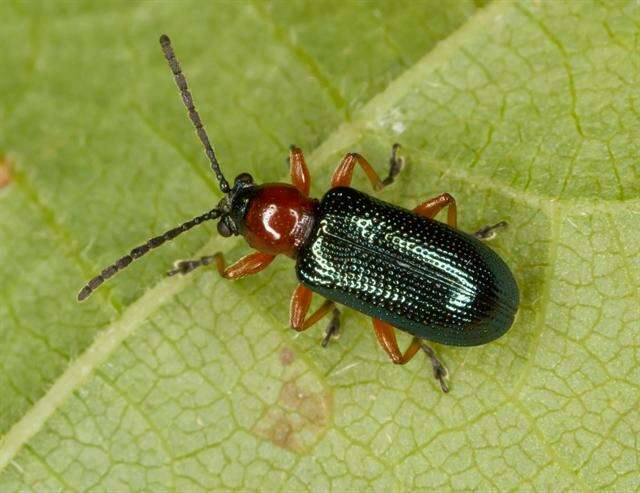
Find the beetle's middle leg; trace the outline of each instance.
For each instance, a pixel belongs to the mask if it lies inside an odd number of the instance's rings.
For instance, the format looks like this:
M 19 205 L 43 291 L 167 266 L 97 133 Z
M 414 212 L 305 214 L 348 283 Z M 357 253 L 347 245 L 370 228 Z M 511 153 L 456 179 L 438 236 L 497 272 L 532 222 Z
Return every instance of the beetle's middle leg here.
M 399 349 L 394 327 L 376 318 L 372 318 L 374 327 L 378 341 L 382 347 L 389 356 L 393 363 L 402 365 L 407 363 L 413 358 L 420 348 L 427 354 L 432 364 L 434 377 L 439 381 L 441 388 L 445 394 L 449 390 L 445 380 L 448 375 L 447 370 L 437 358 L 433 349 L 424 343 L 419 338 L 414 337 L 409 347 L 405 350 L 404 355 Z
M 361 166 L 376 191 L 383 189 L 386 186 L 391 184 L 404 165 L 404 159 L 397 156 L 397 152 L 400 147 L 397 143 L 393 145 L 391 156 L 389 162 L 389 171 L 388 176 L 384 179 L 380 179 L 378 174 L 367 160 L 362 155 L 355 153 L 348 153 L 342 160 L 332 176 L 331 187 L 346 186 L 350 186 L 354 169 L 357 163 Z
M 307 318 L 306 316 L 311 304 L 313 293 L 310 289 L 301 284 L 295 290 L 291 300 L 290 311 L 290 323 L 292 328 L 299 332 L 306 330 L 319 321 L 332 311 L 332 317 L 326 330 L 321 345 L 326 348 L 331 338 L 336 338 L 339 332 L 340 324 L 340 312 L 333 301 L 327 300 L 311 315 Z

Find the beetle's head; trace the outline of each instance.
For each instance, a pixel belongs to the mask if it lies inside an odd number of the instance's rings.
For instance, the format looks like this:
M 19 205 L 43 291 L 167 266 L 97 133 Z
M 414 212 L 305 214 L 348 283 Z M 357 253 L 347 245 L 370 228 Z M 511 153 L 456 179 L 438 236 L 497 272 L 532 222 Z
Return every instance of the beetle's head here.
M 241 223 L 247 211 L 250 201 L 252 193 L 256 186 L 250 173 L 241 173 L 235 179 L 233 187 L 230 190 L 220 201 L 216 208 L 221 212 L 220 219 L 217 225 L 217 230 L 221 236 L 226 237 L 237 235 L 241 233 Z
M 183 102 L 188 109 L 190 118 L 195 127 L 197 135 L 203 147 L 221 191 L 224 195 L 218 206 L 157 236 L 150 239 L 145 243 L 135 248 L 105 268 L 85 285 L 78 294 L 78 301 L 84 300 L 96 289 L 107 280 L 139 258 L 168 241 L 172 240 L 183 233 L 207 221 L 219 219 L 218 230 L 221 235 L 226 237 L 239 234 L 239 222 L 242 218 L 250 199 L 247 193 L 255 187 L 252 177 L 248 173 L 243 173 L 237 176 L 232 187 L 227 181 L 224 176 L 203 124 L 196 109 L 184 75 L 176 58 L 168 36 L 163 35 L 159 38 L 162 50 L 173 74 L 174 78 L 182 97 Z

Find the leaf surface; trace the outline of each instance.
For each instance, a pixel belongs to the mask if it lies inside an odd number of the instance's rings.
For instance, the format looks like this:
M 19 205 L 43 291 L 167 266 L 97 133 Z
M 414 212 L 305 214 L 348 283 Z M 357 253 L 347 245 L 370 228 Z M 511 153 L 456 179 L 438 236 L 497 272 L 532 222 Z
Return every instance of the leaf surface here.
M 467 489 L 637 490 L 639 419 L 640 143 L 640 6 L 636 3 L 494 2 L 481 9 L 475 3 L 433 1 L 381 4 L 263 2 L 201 5 L 145 4 L 2 5 L 1 41 L 10 46 L 5 63 L 12 78 L 1 78 L 0 293 L 1 378 L 0 383 L 0 491 L 328 490 Z M 229 284 L 204 270 L 182 279 L 161 277 L 174 260 L 223 249 L 233 259 L 248 251 L 242 242 L 218 238 L 208 225 L 138 262 L 80 306 L 74 295 L 86 279 L 136 243 L 210 207 L 220 198 L 155 41 L 163 30 L 170 34 L 228 178 L 247 169 L 260 181 L 281 181 L 286 175 L 286 147 L 293 142 L 306 149 L 317 197 L 326 189 L 331 171 L 345 152 L 357 149 L 382 170 L 392 143 L 401 141 L 408 166 L 381 198 L 409 207 L 445 190 L 457 197 L 460 228 L 470 231 L 505 218 L 511 226 L 491 243 L 513 269 L 521 289 L 522 307 L 513 329 L 498 342 L 475 348 L 436 348 L 451 372 L 451 394 L 443 395 L 436 389 L 426 358 L 395 368 L 377 346 L 368 320 L 344 309 L 342 337 L 323 351 L 320 328 L 295 336 L 287 328 L 288 298 L 296 284 L 291 262 L 281 258 L 260 275 Z M 368 191 L 367 182 L 358 174 L 354 185 Z

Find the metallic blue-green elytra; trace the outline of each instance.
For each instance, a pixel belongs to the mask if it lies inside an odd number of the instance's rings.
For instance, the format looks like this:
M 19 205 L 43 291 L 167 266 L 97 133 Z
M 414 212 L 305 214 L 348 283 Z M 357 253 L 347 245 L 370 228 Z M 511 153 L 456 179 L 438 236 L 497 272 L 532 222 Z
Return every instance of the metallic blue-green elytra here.
M 518 287 L 509 268 L 494 251 L 474 237 L 440 222 L 374 198 L 349 187 L 337 187 L 328 191 L 319 203 L 314 231 L 297 256 L 296 273 L 301 283 L 325 297 L 388 323 L 415 336 L 448 345 L 471 346 L 487 343 L 503 335 L 512 325 L 519 303 Z

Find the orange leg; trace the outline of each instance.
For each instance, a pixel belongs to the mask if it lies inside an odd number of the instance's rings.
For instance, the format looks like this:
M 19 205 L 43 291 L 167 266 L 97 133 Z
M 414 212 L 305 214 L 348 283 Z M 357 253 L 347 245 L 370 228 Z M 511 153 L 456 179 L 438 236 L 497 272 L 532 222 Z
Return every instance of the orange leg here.
M 348 153 L 342 160 L 332 176 L 331 187 L 346 186 L 350 186 L 354 169 L 357 163 L 361 166 L 372 184 L 375 191 L 380 190 L 393 182 L 395 177 L 399 172 L 403 165 L 403 159 L 396 156 L 400 145 L 398 144 L 393 144 L 392 153 L 389 163 L 390 167 L 388 177 L 382 180 L 367 160 L 359 154 L 355 153 Z
M 235 279 L 254 274 L 259 272 L 267 267 L 273 260 L 276 256 L 267 254 L 260 252 L 255 252 L 240 259 L 233 264 L 227 267 L 222 253 L 218 252 L 213 257 L 215 261 L 217 271 L 223 278 L 230 279 Z
M 225 261 L 222 253 L 219 252 L 211 256 L 205 256 L 195 260 L 188 260 L 176 262 L 174 269 L 166 273 L 170 276 L 178 274 L 186 274 L 201 266 L 208 265 L 215 262 L 218 273 L 223 277 L 229 279 L 233 279 L 242 277 L 256 273 L 264 269 L 271 263 L 275 256 L 269 255 L 259 252 L 255 252 L 244 257 L 225 269 Z
M 372 318 L 375 331 L 378 341 L 390 358 L 394 364 L 399 364 L 403 365 L 409 362 L 415 355 L 420 348 L 420 340 L 414 337 L 414 338 L 404 354 L 402 354 L 398 346 L 394 327 L 378 319 Z
M 290 309 L 290 322 L 293 329 L 300 332 L 309 328 L 320 320 L 335 308 L 335 304 L 333 301 L 327 300 L 310 316 L 305 319 L 307 313 L 311 304 L 313 293 L 310 289 L 300 283 L 295 290 L 291 300 Z
M 429 218 L 434 218 L 443 208 L 448 206 L 448 213 L 447 222 L 450 227 L 457 227 L 457 209 L 455 200 L 449 193 L 444 193 L 428 200 L 413 209 L 413 212 Z
M 326 316 L 330 312 L 334 313 L 326 330 L 321 345 L 326 348 L 331 338 L 337 338 L 340 326 L 340 312 L 335 306 L 334 302 L 330 300 L 326 300 L 312 315 L 305 319 L 307 313 L 309 309 L 313 295 L 312 291 L 301 284 L 295 290 L 291 300 L 290 311 L 290 323 L 292 328 L 299 332 L 303 331 L 309 328 Z
M 310 187 L 310 176 L 304 157 L 302 150 L 294 146 L 290 146 L 289 158 L 291 170 L 291 178 L 292 184 L 302 192 L 306 196 L 308 196 Z
M 394 363 L 403 365 L 410 361 L 415 355 L 419 349 L 422 349 L 430 359 L 432 365 L 434 378 L 438 380 L 443 391 L 447 393 L 449 390 L 445 380 L 449 373 L 436 356 L 432 348 L 416 337 L 413 338 L 411 343 L 403 355 L 400 351 L 397 341 L 394 327 L 376 318 L 372 318 L 373 323 L 377 338 L 382 347 Z
M 381 190 L 383 185 L 381 180 L 376 172 L 364 157 L 356 153 L 348 153 L 342 160 L 332 177 L 331 187 L 348 186 L 351 184 L 353 172 L 356 164 L 360 164 L 372 184 L 374 190 Z

